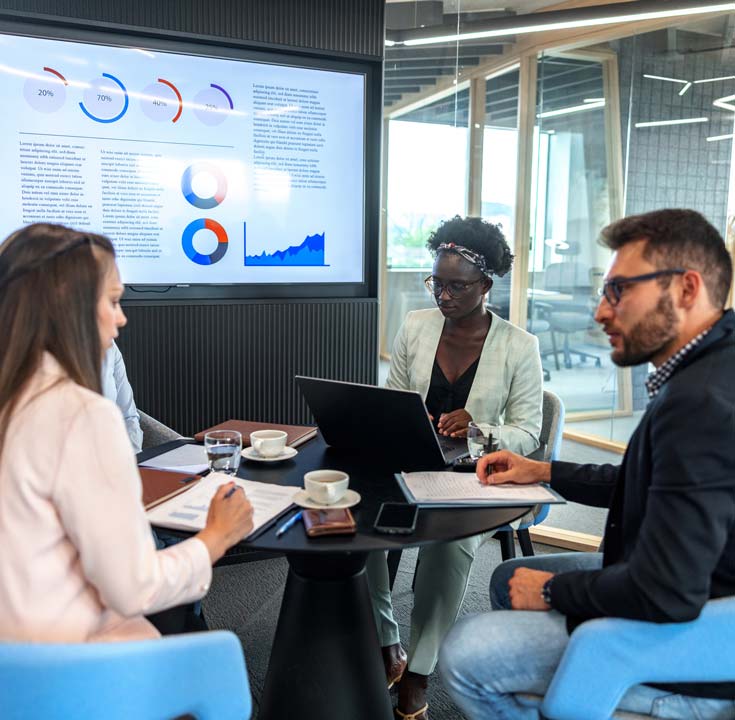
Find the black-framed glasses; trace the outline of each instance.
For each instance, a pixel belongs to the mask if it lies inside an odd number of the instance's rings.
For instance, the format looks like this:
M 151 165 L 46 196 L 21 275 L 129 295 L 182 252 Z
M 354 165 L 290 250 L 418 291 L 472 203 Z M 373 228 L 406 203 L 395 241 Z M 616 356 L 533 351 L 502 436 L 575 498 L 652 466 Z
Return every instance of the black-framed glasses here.
M 622 295 L 623 289 L 626 285 L 643 282 L 665 276 L 684 274 L 688 270 L 681 268 L 674 268 L 628 277 L 620 277 L 605 281 L 602 287 L 598 292 L 601 297 L 604 296 L 608 303 L 613 307 L 619 304 Z
M 451 298 L 457 298 L 466 292 L 473 285 L 488 279 L 492 285 L 492 278 L 482 277 L 470 282 L 452 281 L 445 283 L 431 275 L 424 279 L 424 284 L 430 293 L 437 297 L 441 296 L 445 289 Z

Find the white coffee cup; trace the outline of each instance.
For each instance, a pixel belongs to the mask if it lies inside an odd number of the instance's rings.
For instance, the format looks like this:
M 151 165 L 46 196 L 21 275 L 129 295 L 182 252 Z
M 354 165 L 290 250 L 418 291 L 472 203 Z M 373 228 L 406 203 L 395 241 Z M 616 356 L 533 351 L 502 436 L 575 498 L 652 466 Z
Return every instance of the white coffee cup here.
M 263 457 L 271 458 L 272 457 L 277 457 L 283 453 L 286 445 L 287 437 L 287 432 L 276 430 L 261 430 L 250 433 L 250 440 L 252 449 Z
M 325 505 L 330 505 L 339 501 L 345 494 L 349 485 L 349 475 L 343 472 L 335 470 L 317 470 L 308 472 L 304 476 L 304 482 L 306 493 L 312 501 Z

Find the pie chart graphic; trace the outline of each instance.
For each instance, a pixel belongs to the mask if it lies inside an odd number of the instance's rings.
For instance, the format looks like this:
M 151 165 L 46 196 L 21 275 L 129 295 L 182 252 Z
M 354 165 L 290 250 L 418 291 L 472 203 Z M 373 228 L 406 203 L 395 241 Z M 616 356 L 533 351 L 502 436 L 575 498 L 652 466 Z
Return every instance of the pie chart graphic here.
M 201 218 L 193 221 L 187 225 L 182 235 L 182 247 L 185 255 L 193 262 L 200 265 L 211 265 L 216 263 L 224 257 L 228 247 L 228 238 L 226 232 L 222 226 L 214 220 L 207 218 Z M 193 241 L 196 234 L 203 230 L 207 230 L 215 234 L 217 241 L 217 248 L 210 254 L 204 254 L 200 253 L 195 249 Z
M 225 198 L 227 191 L 227 183 L 224 173 L 216 166 L 207 162 L 198 162 L 187 167 L 182 176 L 181 189 L 184 196 L 190 204 L 200 209 L 210 209 L 219 205 Z M 213 195 L 206 197 L 197 194 L 193 187 L 197 180 L 214 180 L 216 184 L 216 189 Z M 206 176 L 203 178 L 197 178 L 202 175 Z

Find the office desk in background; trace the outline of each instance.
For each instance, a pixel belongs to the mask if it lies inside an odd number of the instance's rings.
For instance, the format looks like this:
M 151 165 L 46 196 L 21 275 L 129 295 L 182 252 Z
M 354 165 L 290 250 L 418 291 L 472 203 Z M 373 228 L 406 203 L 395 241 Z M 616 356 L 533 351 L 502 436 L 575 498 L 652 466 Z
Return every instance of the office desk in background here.
M 285 554 L 290 566 L 260 705 L 259 720 L 348 718 L 352 720 L 392 720 L 393 716 L 366 580 L 365 567 L 368 552 L 400 549 L 457 539 L 491 530 L 520 518 L 528 507 L 506 508 L 421 509 L 415 533 L 406 537 L 376 534 L 372 527 L 382 501 L 405 501 L 393 475 L 401 468 L 372 454 L 338 451 L 327 447 L 320 435 L 300 447 L 295 459 L 276 464 L 242 461 L 238 476 L 252 480 L 287 485 L 303 486 L 303 473 L 318 468 L 338 469 L 350 474 L 350 488 L 359 492 L 363 500 L 352 509 L 357 525 L 357 535 L 308 538 L 301 522 L 278 539 L 275 533 L 280 521 L 253 540 L 240 544 L 243 548 Z M 169 443 L 138 455 L 140 461 L 176 446 Z

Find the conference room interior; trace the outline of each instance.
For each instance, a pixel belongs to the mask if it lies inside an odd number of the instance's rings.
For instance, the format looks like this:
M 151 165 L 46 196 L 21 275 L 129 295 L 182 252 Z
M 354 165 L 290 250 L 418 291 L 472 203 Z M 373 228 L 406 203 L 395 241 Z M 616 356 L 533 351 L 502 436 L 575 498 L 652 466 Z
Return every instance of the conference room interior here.
M 579 462 L 619 462 L 649 399 L 644 384 L 651 367 L 619 368 L 611 362 L 608 340 L 592 320 L 611 253 L 597 242 L 601 229 L 620 217 L 666 207 L 687 207 L 701 212 L 720 232 L 735 257 L 735 11 L 725 10 L 462 40 L 457 35 L 541 12 L 596 8 L 615 2 L 535 0 L 263 0 L 248 2 L 187 0 L 170 6 L 89 4 L 75 0 L 59 5 L 42 0 L 0 0 L 0 31 L 96 42 L 134 37 L 145 48 L 183 41 L 207 55 L 267 52 L 293 63 L 338 68 L 341 61 L 365 74 L 363 280 L 341 286 L 297 284 L 176 288 L 171 292 L 145 285 L 128 289 L 122 302 L 129 321 L 118 341 L 139 408 L 185 437 L 230 418 L 309 425 L 314 420 L 293 379 L 299 374 L 382 386 L 387 376 L 393 342 L 406 313 L 436 305 L 423 283 L 433 264 L 425 242 L 440 222 L 456 215 L 479 217 L 500 225 L 516 257 L 511 274 L 495 280 L 486 301 L 494 313 L 538 336 L 546 389 L 560 396 L 565 412 L 560 459 Z M 260 552 L 217 568 L 203 609 L 209 628 L 233 630 L 242 643 L 257 718 L 288 569 L 283 555 Z M 597 549 L 606 513 L 571 503 L 553 507 L 544 523 L 530 530 L 536 554 Z M 488 611 L 487 582 L 502 554 L 493 540 L 479 551 L 461 614 Z M 404 550 L 393 591 L 403 642 L 407 644 L 416 549 Z M 433 719 L 462 720 L 437 677 L 428 694 Z M 423 45 L 404 42 L 433 35 L 447 38 Z

